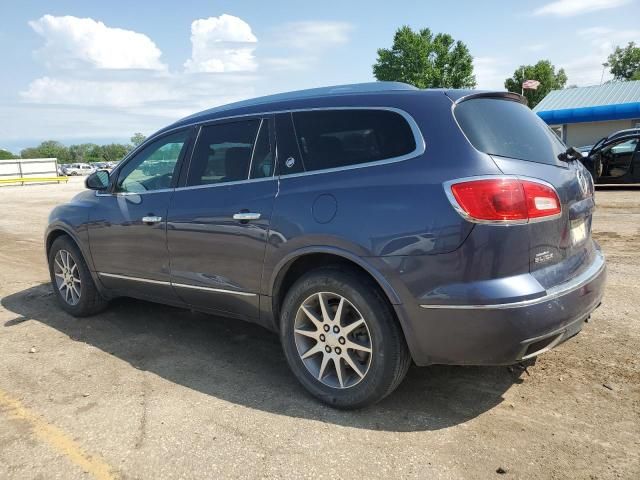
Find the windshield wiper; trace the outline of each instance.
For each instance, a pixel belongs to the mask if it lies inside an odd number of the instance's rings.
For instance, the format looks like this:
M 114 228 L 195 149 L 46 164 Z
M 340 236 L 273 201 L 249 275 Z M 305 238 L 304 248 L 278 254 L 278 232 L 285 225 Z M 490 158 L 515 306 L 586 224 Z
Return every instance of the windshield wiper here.
M 583 158 L 582 153 L 574 147 L 570 146 L 564 152 L 560 153 L 557 157 L 560 161 L 569 162 L 579 160 Z

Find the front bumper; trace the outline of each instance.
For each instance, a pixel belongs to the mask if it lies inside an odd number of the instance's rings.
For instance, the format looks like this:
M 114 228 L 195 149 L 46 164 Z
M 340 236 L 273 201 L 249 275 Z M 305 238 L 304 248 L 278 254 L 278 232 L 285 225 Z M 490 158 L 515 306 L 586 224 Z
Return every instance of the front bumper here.
M 545 294 L 534 299 L 500 304 L 460 305 L 396 305 L 414 361 L 419 365 L 435 364 L 486 365 L 496 365 L 511 364 L 537 355 L 561 343 L 580 331 L 584 322 L 601 303 L 606 277 L 606 269 L 604 257 L 600 251 L 596 251 L 591 264 L 584 272 L 567 282 L 546 290 Z

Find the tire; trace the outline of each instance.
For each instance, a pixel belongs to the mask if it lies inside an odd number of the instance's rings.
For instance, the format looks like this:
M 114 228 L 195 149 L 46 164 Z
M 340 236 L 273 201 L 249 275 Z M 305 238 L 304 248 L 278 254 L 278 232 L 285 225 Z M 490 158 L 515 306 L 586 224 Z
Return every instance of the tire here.
M 83 317 L 95 314 L 105 309 L 108 303 L 98 291 L 84 259 L 79 249 L 70 237 L 63 235 L 54 241 L 48 254 L 49 269 L 53 292 L 60 306 L 67 312 L 76 317 Z M 74 288 L 67 288 L 69 284 L 74 284 Z M 65 269 L 68 264 L 72 267 Z M 61 286 L 61 282 L 65 284 Z
M 298 380 L 314 397 L 331 406 L 342 409 L 355 409 L 376 403 L 392 392 L 400 383 L 406 374 L 411 358 L 400 326 L 390 305 L 376 284 L 368 277 L 355 271 L 328 267 L 311 271 L 300 278 L 287 293 L 281 309 L 280 336 L 287 362 Z M 336 324 L 336 315 L 342 301 L 341 318 Z M 323 315 L 320 299 L 324 301 L 326 314 Z

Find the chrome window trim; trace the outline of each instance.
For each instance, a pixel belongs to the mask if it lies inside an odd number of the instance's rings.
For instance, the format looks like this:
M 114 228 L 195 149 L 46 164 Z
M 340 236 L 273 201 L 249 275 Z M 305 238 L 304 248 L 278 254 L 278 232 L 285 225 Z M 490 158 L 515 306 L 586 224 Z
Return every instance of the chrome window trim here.
M 284 175 L 288 177 L 345 170 L 356 168 L 363 168 L 375 165 L 382 165 L 401 161 L 420 156 L 426 151 L 426 143 L 423 134 L 413 116 L 404 110 L 395 107 L 381 106 L 352 106 L 318 107 L 274 110 L 268 110 L 251 113 L 234 115 L 223 116 L 215 118 L 195 120 L 194 121 L 161 131 L 158 136 L 172 133 L 174 131 L 186 128 L 198 127 L 202 127 L 219 122 L 248 117 L 264 117 L 284 113 L 290 113 L 314 111 L 357 110 L 375 110 L 390 111 L 399 114 L 407 121 L 414 136 L 416 147 L 413 152 L 398 157 L 331 169 L 321 170 L 316 170 L 309 172 L 302 172 L 298 174 Z M 138 150 L 156 138 L 156 134 L 149 138 L 122 160 L 123 163 Z
M 101 193 L 98 191 L 96 191 L 96 196 L 112 196 L 116 197 L 123 196 L 146 195 L 150 194 L 159 193 L 173 192 L 176 188 L 166 188 L 164 189 L 152 190 L 141 192 L 115 192 Z
M 278 177 L 272 176 L 270 177 L 256 178 L 241 180 L 230 182 L 222 182 L 214 184 L 197 185 L 157 190 L 136 193 L 132 192 L 96 193 L 96 196 L 120 196 L 143 195 L 151 194 L 155 193 L 172 192 L 210 188 L 238 185 L 249 183 L 254 183 L 268 181 L 276 181 Z
M 243 296 L 256 296 L 256 294 L 248 292 L 230 290 L 208 287 L 162 281 L 138 277 L 123 275 L 102 272 L 98 272 L 99 276 L 114 278 L 152 284 L 171 286 L 181 288 L 186 288 L 219 293 L 231 294 Z
M 415 120 L 408 112 L 394 107 L 378 106 L 347 106 L 345 107 L 322 107 L 291 109 L 258 112 L 238 115 L 234 115 L 212 119 L 196 121 L 163 131 L 158 135 L 153 135 L 131 152 L 120 162 L 122 166 L 137 152 L 153 141 L 158 137 L 167 135 L 182 129 L 198 127 L 195 142 L 198 140 L 202 127 L 222 121 L 230 120 L 247 117 L 264 117 L 260 119 L 263 123 L 266 116 L 275 114 L 314 111 L 352 110 L 379 110 L 395 112 L 403 117 L 411 128 L 416 144 L 414 151 L 404 155 L 387 159 L 345 166 L 286 175 L 275 175 L 275 167 L 274 174 L 270 177 L 259 178 L 213 184 L 188 186 L 142 192 L 118 192 L 100 193 L 96 191 L 96 196 L 117 196 L 138 195 L 215 187 L 226 185 L 236 185 L 245 183 L 278 179 L 282 177 L 291 178 L 304 176 L 330 173 L 382 165 L 386 165 L 407 160 L 421 156 L 426 150 L 426 144 L 422 133 Z M 190 170 L 193 155 L 193 151 L 188 166 Z M 277 157 L 277 143 L 276 145 L 276 159 Z
M 526 225 L 546 221 L 554 220 L 560 218 L 563 213 L 563 206 L 556 188 L 548 182 L 537 178 L 519 175 L 496 174 L 494 175 L 483 175 L 459 178 L 443 182 L 443 188 L 446 195 L 451 204 L 458 214 L 468 221 L 473 223 L 480 224 L 502 226 L 509 226 Z M 560 203 L 560 212 L 554 215 L 538 218 L 523 220 L 483 220 L 472 217 L 460 206 L 451 189 L 452 185 L 471 181 L 484 180 L 493 180 L 495 179 L 516 179 L 540 184 L 552 189 L 556 194 Z
M 175 188 L 174 191 L 195 190 L 199 189 L 212 188 L 245 184 L 250 183 L 254 183 L 266 181 L 276 181 L 278 177 L 270 176 L 272 177 L 255 178 L 235 181 L 229 182 L 221 182 L 213 184 L 197 185 L 178 187 Z
M 355 110 L 374 110 L 389 111 L 398 114 L 403 117 L 408 124 L 413 134 L 416 147 L 413 151 L 403 155 L 395 157 L 339 167 L 301 172 L 293 174 L 279 174 L 283 178 L 292 178 L 318 174 L 331 173 L 381 165 L 386 165 L 403 161 L 418 157 L 424 154 L 426 150 L 426 144 L 423 135 L 414 118 L 407 112 L 398 108 L 381 106 L 360 106 L 356 107 L 334 107 L 306 108 L 287 110 L 278 113 L 292 113 L 314 111 Z M 295 121 L 293 124 L 295 130 Z
M 223 121 L 247 117 L 264 117 L 281 113 L 289 113 L 313 111 L 356 110 L 380 110 L 394 112 L 401 115 L 408 123 L 412 131 L 416 145 L 414 151 L 404 155 L 387 159 L 345 166 L 285 175 L 275 175 L 275 167 L 273 176 L 261 178 L 250 178 L 246 180 L 213 184 L 178 187 L 170 189 L 136 193 L 131 194 L 142 195 L 150 193 L 187 190 L 237 185 L 245 183 L 299 177 L 311 175 L 328 174 L 343 171 L 391 164 L 419 157 L 426 151 L 426 144 L 421 131 L 413 117 L 405 111 L 394 107 L 376 106 L 354 106 L 352 107 L 325 107 L 290 109 L 260 112 L 216 118 L 184 125 L 162 132 L 163 136 L 174 131 L 195 126 L 200 128 Z M 108 196 L 117 195 L 117 193 L 95 194 L 101 196 Z M 275 155 L 277 160 L 277 142 Z M 189 169 L 191 164 L 190 160 Z
M 476 309 L 483 310 L 510 309 L 531 306 L 546 302 L 551 301 L 561 296 L 572 292 L 581 288 L 604 271 L 606 267 L 604 254 L 600 251 L 596 251 L 596 259 L 589 268 L 569 281 L 546 290 L 545 295 L 534 299 L 497 304 L 456 305 L 434 304 L 421 304 L 420 307 L 426 309 L 462 309 L 467 310 Z

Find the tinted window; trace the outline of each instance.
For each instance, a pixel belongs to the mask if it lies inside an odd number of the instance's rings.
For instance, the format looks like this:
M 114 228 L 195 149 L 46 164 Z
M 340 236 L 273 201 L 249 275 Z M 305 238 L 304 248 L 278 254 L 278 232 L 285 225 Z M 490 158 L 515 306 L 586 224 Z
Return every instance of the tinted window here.
M 116 191 L 140 193 L 142 192 L 170 188 L 171 184 L 179 158 L 189 136 L 189 132 L 185 130 L 164 137 L 152 143 L 145 147 L 123 166 L 118 176 Z
M 188 175 L 187 185 L 202 185 L 244 180 L 248 179 L 250 164 L 254 145 L 260 124 L 259 118 L 250 120 L 219 124 L 202 127 L 195 146 Z
M 565 146 L 551 130 L 531 109 L 524 105 L 514 101 L 491 98 L 479 98 L 465 101 L 456 106 L 455 111 L 456 118 L 466 136 L 476 149 L 489 154 L 542 163 L 551 164 L 558 164 L 557 155 L 565 150 Z
M 383 110 L 323 110 L 319 111 L 297 112 L 293 113 L 293 120 L 305 170 L 309 171 L 346 166 L 398 157 L 413 152 L 416 148 L 415 138 L 409 125 L 403 116 L 395 112 Z

